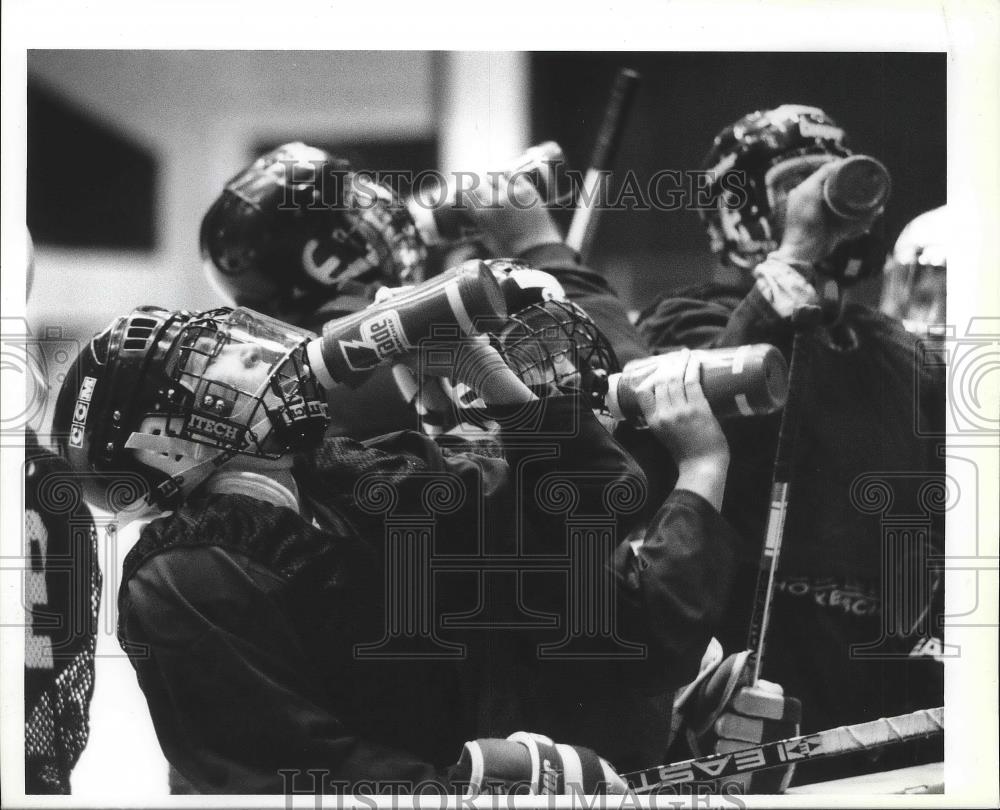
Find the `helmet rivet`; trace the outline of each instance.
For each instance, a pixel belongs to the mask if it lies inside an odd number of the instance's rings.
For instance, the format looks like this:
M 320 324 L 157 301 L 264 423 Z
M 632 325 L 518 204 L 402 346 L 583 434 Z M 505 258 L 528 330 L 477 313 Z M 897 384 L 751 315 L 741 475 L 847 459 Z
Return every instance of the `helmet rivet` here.
M 115 410 L 112 415 L 112 418 L 114 422 L 119 422 L 121 419 L 121 413 L 119 410 Z
M 110 454 L 113 453 L 114 449 L 114 445 L 111 441 L 106 444 L 106 453 Z
M 171 399 L 173 399 L 175 393 L 174 389 L 170 388 L 167 392 L 167 397 Z

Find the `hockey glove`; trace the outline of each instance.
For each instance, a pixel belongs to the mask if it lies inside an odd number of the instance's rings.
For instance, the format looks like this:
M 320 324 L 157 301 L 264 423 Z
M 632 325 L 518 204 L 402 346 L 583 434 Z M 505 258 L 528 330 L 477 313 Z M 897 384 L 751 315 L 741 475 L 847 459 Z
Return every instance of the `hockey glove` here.
M 489 738 L 466 742 L 452 780 L 467 785 L 465 796 L 485 794 L 559 795 L 625 793 L 628 787 L 610 764 L 590 749 L 554 743 L 549 737 L 525 732 L 518 732 L 505 739 Z
M 795 698 L 785 697 L 781 686 L 761 679 L 754 688 L 749 686 L 749 665 L 750 651 L 744 651 L 724 659 L 711 674 L 702 679 L 683 707 L 688 743 L 695 756 L 732 752 L 765 742 L 796 736 L 801 722 L 801 703 Z M 727 780 L 739 784 L 744 793 L 781 793 L 789 785 L 795 766 L 784 769 L 772 769 Z

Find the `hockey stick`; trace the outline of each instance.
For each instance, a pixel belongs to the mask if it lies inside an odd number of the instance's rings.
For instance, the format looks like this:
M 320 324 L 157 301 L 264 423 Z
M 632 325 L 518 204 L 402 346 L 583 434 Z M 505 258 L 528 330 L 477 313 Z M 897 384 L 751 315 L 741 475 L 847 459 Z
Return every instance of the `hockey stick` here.
M 760 678 L 774 590 L 775 577 L 783 541 L 785 520 L 788 506 L 788 493 L 796 441 L 802 416 L 802 401 L 808 373 L 810 358 L 807 342 L 810 333 L 819 321 L 822 312 L 818 307 L 806 306 L 794 311 L 792 319 L 795 330 L 790 366 L 788 394 L 780 425 L 772 482 L 771 502 L 755 592 L 753 609 L 748 633 L 747 648 L 751 650 L 752 671 L 751 686 L 755 686 Z
M 640 80 L 640 73 L 628 68 L 622 68 L 618 72 L 597 138 L 591 159 L 570 225 L 565 243 L 579 254 L 585 262 L 591 250 L 596 232 L 599 203 L 598 196 L 602 175 L 609 170 L 617 152 L 619 141 Z
M 791 764 L 803 760 L 811 760 L 868 750 L 943 733 L 944 729 L 943 707 L 915 711 L 911 713 L 760 744 L 738 751 L 708 756 L 623 774 L 623 778 L 636 793 L 649 793 L 668 786 L 689 782 L 705 782 Z

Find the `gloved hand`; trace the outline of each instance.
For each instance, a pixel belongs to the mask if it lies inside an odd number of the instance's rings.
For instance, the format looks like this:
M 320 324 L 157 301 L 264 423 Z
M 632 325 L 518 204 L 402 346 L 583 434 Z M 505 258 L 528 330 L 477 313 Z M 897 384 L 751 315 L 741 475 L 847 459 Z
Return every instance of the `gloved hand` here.
M 627 785 L 607 761 L 588 748 L 554 743 L 551 739 L 542 735 L 525 732 L 517 732 L 506 739 L 488 738 L 467 742 L 452 775 L 453 782 L 467 784 L 465 796 L 513 793 L 527 795 L 565 795 L 627 793 Z
M 523 255 L 527 250 L 540 245 L 562 243 L 562 236 L 554 219 L 534 185 L 520 172 L 509 179 L 491 174 L 488 180 L 471 191 L 474 199 L 469 211 L 470 216 L 482 233 L 484 240 L 492 255 L 511 257 Z
M 737 751 L 757 744 L 798 735 L 801 718 L 801 703 L 796 698 L 784 697 L 782 686 L 760 679 L 755 687 L 749 686 L 750 671 L 749 666 L 750 650 L 728 656 L 714 671 L 702 678 L 682 707 L 689 746 L 695 756 Z M 745 793 L 781 793 L 788 785 L 795 769 L 792 765 L 784 769 L 771 769 L 728 779 L 726 783 L 739 783 Z
M 775 255 L 782 260 L 805 263 L 811 265 L 829 256 L 841 244 L 856 238 L 867 232 L 880 214 L 876 210 L 863 219 L 842 219 L 828 211 L 823 201 L 823 188 L 827 178 L 838 168 L 842 161 L 836 160 L 822 164 L 817 170 L 789 192 L 788 197 L 781 245 Z
M 791 317 L 795 310 L 803 306 L 817 304 L 819 300 L 818 293 L 808 278 L 793 266 L 778 259 L 775 252 L 753 270 L 753 274 L 756 279 L 756 287 L 779 316 L 786 319 Z

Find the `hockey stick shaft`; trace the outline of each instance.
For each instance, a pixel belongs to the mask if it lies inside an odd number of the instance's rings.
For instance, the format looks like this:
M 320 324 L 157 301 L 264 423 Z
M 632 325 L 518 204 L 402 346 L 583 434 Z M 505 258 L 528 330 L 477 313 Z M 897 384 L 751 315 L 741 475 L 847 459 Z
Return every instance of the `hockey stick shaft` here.
M 624 774 L 623 778 L 636 793 L 652 792 L 658 789 L 687 782 L 705 782 L 793 764 L 800 761 L 817 759 L 868 750 L 943 733 L 944 729 L 943 708 L 939 707 L 854 725 L 841 727 L 761 744 L 738 751 L 699 758 Z
M 751 685 L 756 685 L 760 678 L 775 586 L 775 578 L 783 542 L 792 467 L 797 437 L 803 414 L 802 402 L 807 381 L 811 356 L 808 343 L 812 329 L 818 322 L 820 311 L 815 307 L 804 307 L 792 317 L 796 328 L 789 371 L 789 390 L 780 425 L 772 482 L 771 500 L 746 647 L 752 651 Z
M 640 74 L 628 68 L 622 68 L 618 72 L 597 138 L 591 159 L 570 225 L 565 244 L 579 253 L 585 262 L 590 252 L 596 231 L 599 205 L 599 190 L 602 177 L 610 168 L 617 152 L 622 132 L 640 80 Z

